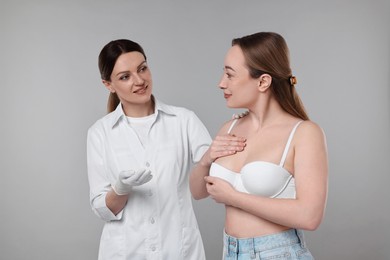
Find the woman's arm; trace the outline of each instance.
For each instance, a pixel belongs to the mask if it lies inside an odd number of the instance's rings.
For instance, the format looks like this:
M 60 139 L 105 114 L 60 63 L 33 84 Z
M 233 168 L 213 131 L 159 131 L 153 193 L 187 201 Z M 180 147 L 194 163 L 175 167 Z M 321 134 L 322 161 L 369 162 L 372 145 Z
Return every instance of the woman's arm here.
M 325 137 L 322 129 L 312 122 L 304 122 L 297 130 L 293 141 L 294 153 L 294 174 L 296 189 L 296 199 L 275 199 L 257 196 L 239 192 L 235 190 L 226 182 L 218 178 L 206 177 L 208 193 L 218 202 L 239 208 L 249 213 L 272 222 L 285 226 L 309 230 L 313 230 L 317 228 L 321 222 L 323 217 L 327 198 L 328 170 L 327 151 Z
M 196 200 L 204 198 L 209 195 L 207 191 L 205 182 L 204 177 L 209 175 L 210 166 L 216 159 L 220 157 L 232 155 L 244 149 L 246 139 L 242 137 L 236 137 L 231 135 L 225 134 L 224 135 L 221 133 L 226 133 L 226 129 L 227 123 L 221 129 L 214 140 L 212 142 L 209 148 L 202 157 L 200 161 L 195 166 L 192 171 L 190 175 L 190 189 L 193 196 Z

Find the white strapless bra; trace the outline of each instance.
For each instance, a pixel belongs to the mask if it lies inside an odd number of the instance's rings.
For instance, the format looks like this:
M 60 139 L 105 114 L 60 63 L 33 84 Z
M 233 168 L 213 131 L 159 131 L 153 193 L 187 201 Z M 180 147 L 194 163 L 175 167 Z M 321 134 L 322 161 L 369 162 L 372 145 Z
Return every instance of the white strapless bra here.
M 283 167 L 289 148 L 292 139 L 296 129 L 302 121 L 299 121 L 294 127 L 291 132 L 286 145 L 279 165 L 273 163 L 262 161 L 255 161 L 245 164 L 239 173 L 230 170 L 216 163 L 212 163 L 209 174 L 212 176 L 221 178 L 230 183 L 236 190 L 247 193 L 272 198 L 295 198 L 295 182 L 293 176 Z M 233 121 L 233 123 L 228 132 L 229 133 L 238 119 Z

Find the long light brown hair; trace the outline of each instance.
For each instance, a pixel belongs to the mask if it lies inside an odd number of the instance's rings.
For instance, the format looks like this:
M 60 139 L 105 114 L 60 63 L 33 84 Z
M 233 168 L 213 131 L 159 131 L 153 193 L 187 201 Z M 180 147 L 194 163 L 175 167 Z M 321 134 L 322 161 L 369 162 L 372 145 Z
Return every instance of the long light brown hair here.
M 119 56 L 125 53 L 132 52 L 134 51 L 139 52 L 143 55 L 146 61 L 146 56 L 144 51 L 142 47 L 137 43 L 133 41 L 125 39 L 115 40 L 110 42 L 104 46 L 99 55 L 98 60 L 98 65 L 102 80 L 111 81 L 111 75 L 116 62 Z M 110 93 L 107 105 L 107 109 L 108 113 L 114 111 L 121 101 L 116 93 Z
M 271 89 L 273 94 L 277 101 L 284 110 L 290 114 L 305 120 L 309 119 L 303 104 L 295 88 L 296 79 L 293 77 L 290 65 L 289 50 L 284 38 L 279 34 L 272 32 L 260 32 L 254 34 L 238 38 L 232 40 L 232 46 L 236 45 L 240 47 L 243 52 L 250 74 L 252 78 L 258 78 L 264 73 L 269 74 L 272 78 Z

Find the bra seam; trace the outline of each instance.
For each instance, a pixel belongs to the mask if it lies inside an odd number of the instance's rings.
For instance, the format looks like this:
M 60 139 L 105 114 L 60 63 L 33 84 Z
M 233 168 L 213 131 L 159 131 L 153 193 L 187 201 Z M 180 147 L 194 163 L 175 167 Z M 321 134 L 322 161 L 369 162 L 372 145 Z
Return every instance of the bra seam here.
M 288 178 L 288 179 L 284 185 L 281 189 L 281 190 L 271 197 L 272 198 L 276 198 L 285 191 L 287 187 L 293 178 L 293 177 L 291 174 Z

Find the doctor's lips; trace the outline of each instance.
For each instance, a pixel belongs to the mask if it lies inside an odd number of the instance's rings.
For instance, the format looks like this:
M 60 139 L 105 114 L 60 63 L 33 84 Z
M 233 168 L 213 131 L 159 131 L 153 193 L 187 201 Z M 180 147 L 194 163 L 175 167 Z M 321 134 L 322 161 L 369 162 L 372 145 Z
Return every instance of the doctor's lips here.
M 135 90 L 136 91 L 132 91 L 134 92 L 132 93 L 143 94 L 145 93 L 147 88 L 148 88 L 147 84 L 146 86 L 144 86 Z

